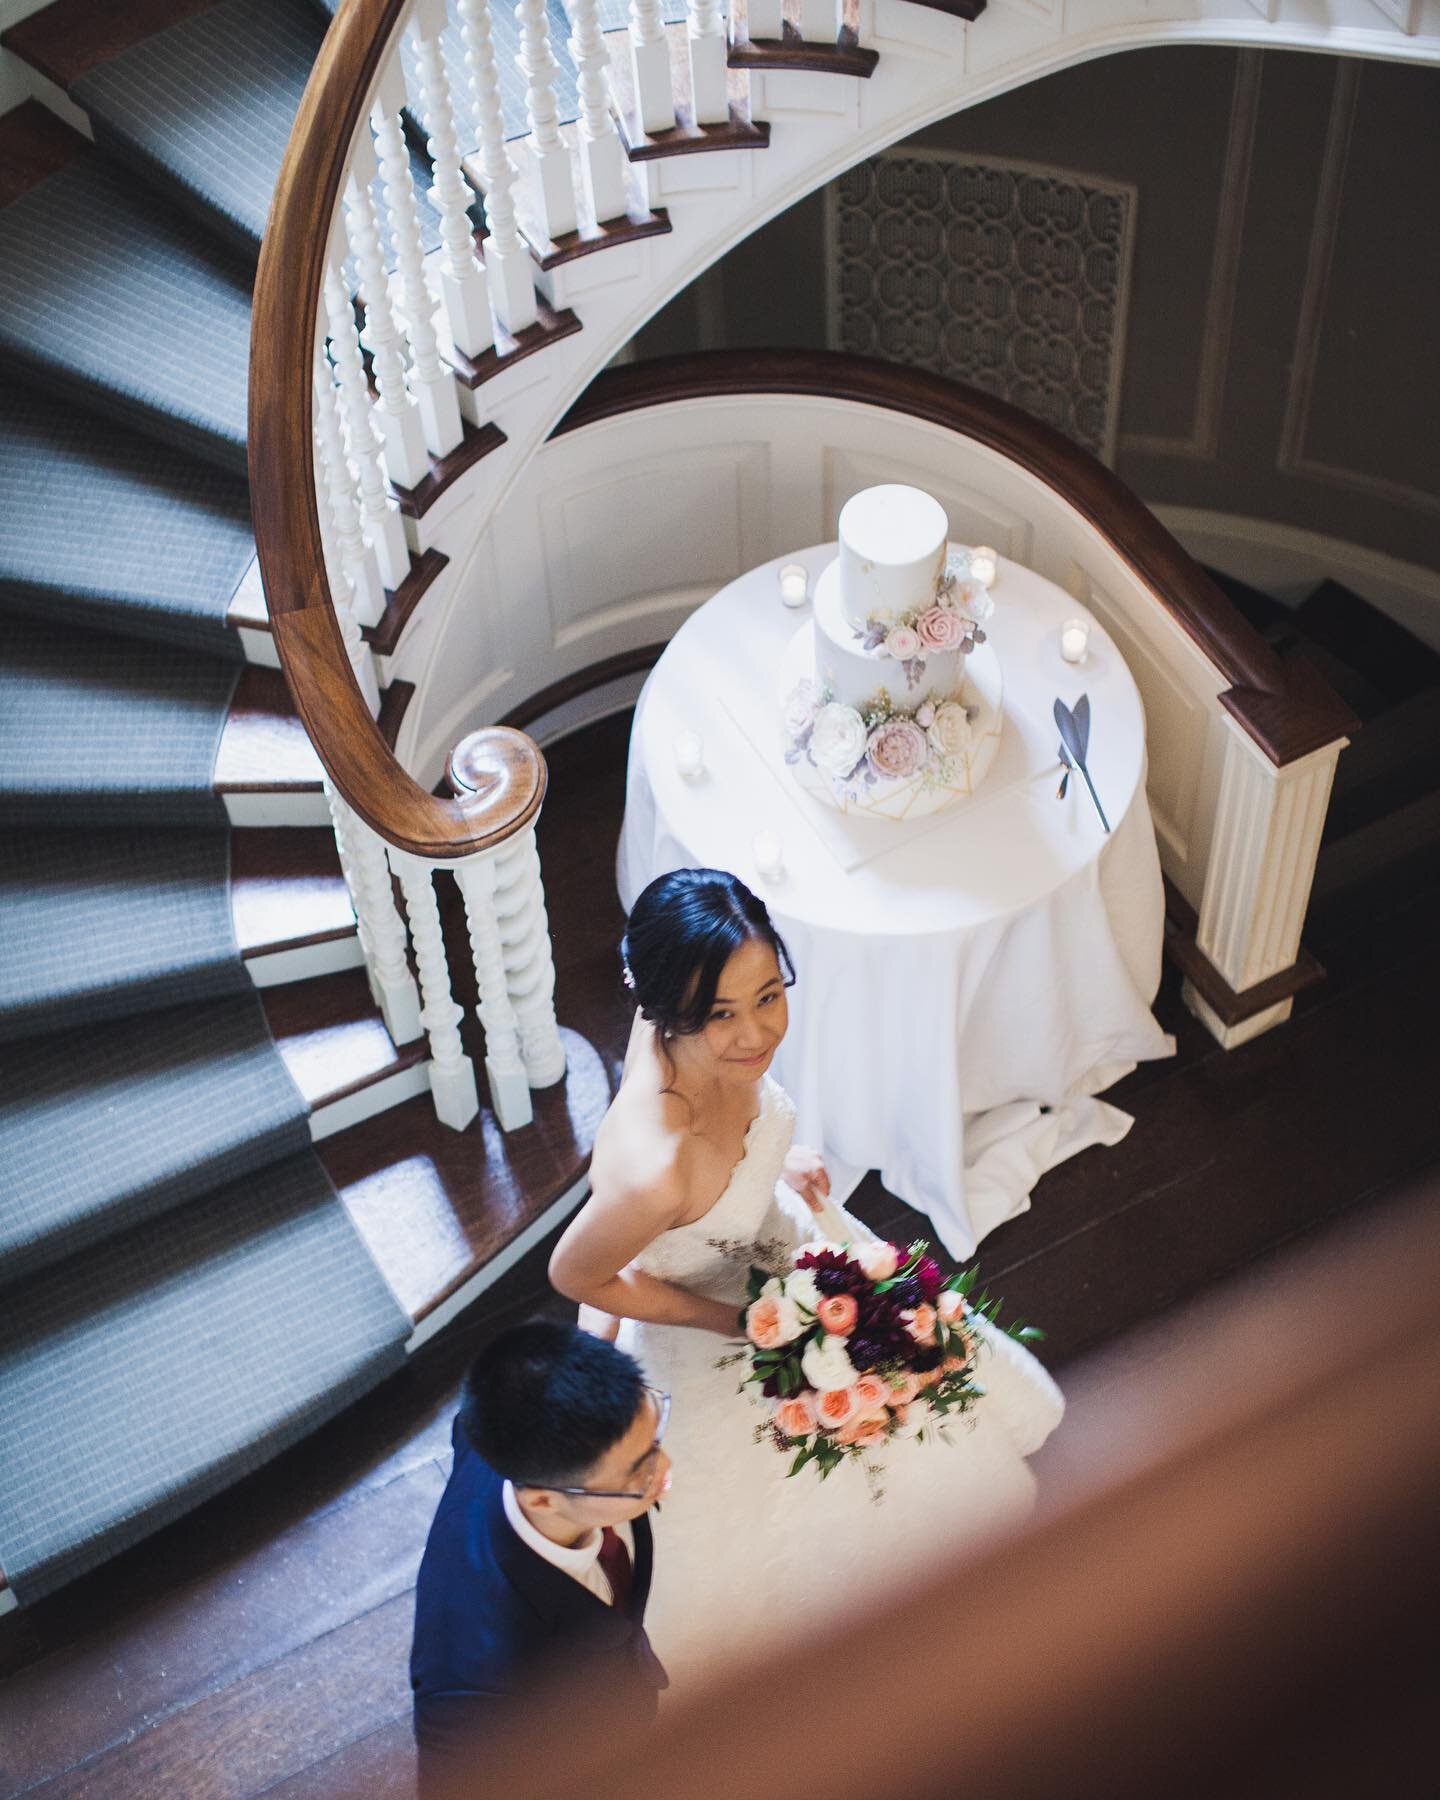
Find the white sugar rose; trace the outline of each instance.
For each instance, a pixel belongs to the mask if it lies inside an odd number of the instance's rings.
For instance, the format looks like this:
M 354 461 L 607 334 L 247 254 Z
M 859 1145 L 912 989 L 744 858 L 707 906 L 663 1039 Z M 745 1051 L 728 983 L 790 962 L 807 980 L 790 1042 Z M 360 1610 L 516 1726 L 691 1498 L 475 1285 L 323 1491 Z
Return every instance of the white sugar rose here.
M 957 585 L 952 594 L 952 601 L 964 615 L 977 622 L 983 622 L 994 613 L 995 602 L 985 587 L 977 581 L 968 581 Z
M 895 1247 L 888 1242 L 881 1241 L 860 1246 L 853 1254 L 867 1278 L 872 1281 L 886 1280 L 894 1275 L 899 1265 L 899 1258 Z
M 784 728 L 792 738 L 800 737 L 811 725 L 819 706 L 821 689 L 813 679 L 804 678 L 799 681 L 786 698 L 783 715 Z
M 927 733 L 930 745 L 937 755 L 948 759 L 967 753 L 971 747 L 972 732 L 965 706 L 950 700 L 938 706 Z
M 829 702 L 816 712 L 808 753 L 814 763 L 827 773 L 841 777 L 849 776 L 860 761 L 866 749 L 867 733 L 864 721 L 855 709 L 838 702 Z
M 813 1387 L 822 1393 L 849 1388 L 857 1381 L 859 1375 L 850 1360 L 842 1341 L 834 1337 L 827 1336 L 809 1344 L 802 1355 L 802 1372 Z
M 891 657 L 900 661 L 910 660 L 921 655 L 923 648 L 918 632 L 909 626 L 898 625 L 891 628 L 884 642 L 884 648 Z
M 802 1310 L 813 1314 L 817 1308 L 820 1296 L 813 1271 L 809 1268 L 796 1271 L 785 1279 L 785 1294 Z

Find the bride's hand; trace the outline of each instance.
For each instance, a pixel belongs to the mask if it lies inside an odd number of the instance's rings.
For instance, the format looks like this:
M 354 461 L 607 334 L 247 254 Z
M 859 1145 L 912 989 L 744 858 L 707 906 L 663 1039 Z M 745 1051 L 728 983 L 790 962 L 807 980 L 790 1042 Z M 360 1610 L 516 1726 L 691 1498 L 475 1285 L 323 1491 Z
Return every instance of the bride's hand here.
M 803 1146 L 793 1146 L 787 1155 L 780 1176 L 790 1188 L 797 1193 L 813 1213 L 819 1214 L 830 1191 L 830 1181 L 822 1158 L 818 1152 Z

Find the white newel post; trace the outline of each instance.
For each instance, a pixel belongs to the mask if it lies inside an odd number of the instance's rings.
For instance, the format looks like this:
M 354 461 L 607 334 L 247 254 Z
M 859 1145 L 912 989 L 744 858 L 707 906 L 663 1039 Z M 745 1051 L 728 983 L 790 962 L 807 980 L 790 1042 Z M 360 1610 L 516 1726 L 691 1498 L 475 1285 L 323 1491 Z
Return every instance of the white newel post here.
M 514 12 L 521 28 L 521 48 L 515 60 L 526 81 L 526 105 L 531 127 L 528 145 L 534 177 L 532 192 L 540 220 L 548 237 L 554 240 L 575 229 L 577 222 L 573 173 L 569 149 L 561 133 L 553 86 L 560 70 L 551 48 L 545 0 L 519 0 Z
M 567 1061 L 554 1010 L 555 971 L 533 824 L 504 847 L 498 856 L 497 911 L 499 915 L 508 990 L 520 1030 L 522 1054 L 530 1086 L 547 1087 L 563 1078 Z
M 1242 994 L 1296 963 L 1338 753 L 1348 740 L 1342 739 L 1278 768 L 1240 727 L 1227 719 L 1228 740 L 1197 932 L 1197 947 L 1236 993 Z M 1183 993 L 1189 1007 L 1227 1049 L 1244 1042 L 1288 1018 L 1294 1001 L 1287 997 L 1235 1025 L 1227 1027 L 1187 981 Z
M 341 863 L 353 905 L 370 990 L 392 1040 L 398 1045 L 411 1043 L 421 1035 L 419 995 L 406 958 L 407 931 L 395 902 L 389 866 L 382 840 L 354 813 L 326 779 L 325 788 Z
M 455 876 L 463 897 L 479 996 L 478 1012 L 485 1034 L 485 1063 L 493 1110 L 502 1130 L 512 1130 L 529 1123 L 534 1116 L 529 1083 L 521 1049 L 519 1028 L 508 990 L 505 959 L 495 901 L 497 860 L 493 852 L 463 860 L 455 865 Z
M 439 39 L 447 23 L 446 0 L 419 0 L 410 26 L 423 94 L 425 116 L 431 132 L 427 145 L 435 173 L 429 195 L 441 222 L 442 255 L 440 266 L 441 292 L 452 341 L 467 356 L 476 357 L 494 342 L 485 270 L 476 253 L 469 211 L 473 196 L 463 176 L 451 94 Z
M 397 283 L 411 357 L 411 385 L 418 401 L 426 446 L 432 456 L 441 458 L 460 445 L 463 429 L 453 371 L 440 359 L 434 321 L 437 302 L 425 279 L 423 246 L 408 152 L 400 115 L 405 99 L 398 58 L 383 86 L 370 116 L 379 158 L 389 226 L 397 260 Z
M 756 42 L 777 42 L 783 39 L 783 15 L 782 0 L 748 0 L 747 19 L 747 30 L 750 40 Z
M 512 336 L 537 322 L 537 309 L 530 256 L 517 230 L 514 197 L 517 170 L 507 150 L 491 29 L 488 0 L 455 0 L 466 51 L 466 65 L 481 136 L 480 153 L 487 231 L 484 254 L 495 317 Z
M 676 123 L 668 39 L 659 0 L 630 0 L 629 21 L 635 102 L 641 128 L 648 135 L 674 128 Z
M 729 116 L 727 81 L 728 40 L 726 30 L 724 0 L 689 0 L 687 28 L 694 116 L 697 124 L 726 123 Z
M 583 182 L 595 221 L 603 222 L 623 216 L 627 210 L 624 152 L 612 117 L 606 72 L 610 62 L 599 23 L 598 0 L 571 0 L 570 10 L 574 31 L 568 42 L 578 73 L 578 88 L 581 111 L 577 129 Z
M 799 24 L 801 37 L 808 42 L 835 44 L 844 21 L 843 14 L 843 0 L 800 0 Z
M 345 202 L 348 241 L 357 264 L 364 315 L 362 341 L 371 354 L 378 399 L 375 410 L 384 445 L 385 465 L 391 481 L 401 488 L 414 488 L 430 471 L 419 407 L 409 388 L 401 346 L 403 341 L 391 309 L 385 260 L 370 191 L 378 168 L 368 134 L 362 131 L 356 139 Z
M 465 1015 L 453 996 L 438 907 L 432 883 L 432 864 L 393 848 L 388 854 L 404 894 L 418 970 L 423 1003 L 420 1018 L 429 1040 L 432 1058 L 431 1087 L 439 1120 L 454 1129 L 463 1130 L 478 1113 L 479 1103 L 473 1065 L 463 1050 L 459 1027 Z
M 372 717 L 378 715 L 380 702 L 378 680 L 371 651 L 362 636 L 357 615 L 362 600 L 358 581 L 364 581 L 367 596 L 379 595 L 375 618 L 384 613 L 377 569 L 360 532 L 329 364 L 322 351 L 317 350 L 313 375 L 317 469 L 327 499 L 338 569 L 327 569 L 332 602 L 352 670 Z
M 357 323 L 348 290 L 333 259 L 327 267 L 324 294 L 331 351 L 338 379 L 347 450 L 357 476 L 362 531 L 374 554 L 384 588 L 397 590 L 409 573 L 409 554 L 402 519 L 385 479 L 382 441 L 375 428 L 372 402 L 361 356 Z

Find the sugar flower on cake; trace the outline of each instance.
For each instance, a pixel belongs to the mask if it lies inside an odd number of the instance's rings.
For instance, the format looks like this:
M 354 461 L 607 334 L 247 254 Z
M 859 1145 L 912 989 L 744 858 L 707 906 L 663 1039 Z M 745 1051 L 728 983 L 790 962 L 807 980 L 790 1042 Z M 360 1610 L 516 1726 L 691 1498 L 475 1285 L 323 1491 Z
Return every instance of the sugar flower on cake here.
M 809 756 L 817 767 L 832 775 L 844 778 L 850 775 L 867 751 L 867 732 L 865 722 L 855 708 L 832 701 L 821 706 L 815 714 L 808 746 Z
M 916 629 L 922 643 L 927 651 L 959 650 L 970 634 L 968 624 L 962 615 L 950 607 L 937 603 L 922 614 L 917 622 Z
M 960 702 L 948 701 L 935 707 L 926 734 L 930 748 L 941 758 L 948 760 L 967 754 L 971 747 L 973 735 L 967 709 Z
M 884 649 L 891 657 L 903 662 L 919 657 L 922 652 L 922 642 L 918 632 L 909 625 L 896 625 L 889 630 L 884 639 Z
M 817 682 L 807 677 L 798 681 L 787 696 L 784 705 L 783 719 L 785 730 L 792 739 L 802 739 L 811 728 L 822 701 L 822 692 Z
M 872 767 L 880 778 L 901 779 L 916 775 L 923 769 L 930 755 L 926 735 L 913 720 L 896 716 L 878 725 L 870 734 L 865 752 Z

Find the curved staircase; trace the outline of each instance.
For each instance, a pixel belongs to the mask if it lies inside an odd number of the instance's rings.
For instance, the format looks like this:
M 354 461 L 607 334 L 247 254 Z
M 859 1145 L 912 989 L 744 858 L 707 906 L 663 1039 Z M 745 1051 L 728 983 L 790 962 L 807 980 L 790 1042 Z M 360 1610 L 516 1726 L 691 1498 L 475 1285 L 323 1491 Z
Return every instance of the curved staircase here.
M 94 141 L 33 100 L 0 120 L 0 1023 L 0 1157 L 7 1169 L 0 1221 L 0 1604 L 39 1597 L 256 1466 L 384 1375 L 497 1256 L 515 1251 L 576 1197 L 606 1076 L 572 1039 L 570 1096 L 537 1101 L 524 1180 L 489 1111 L 463 1136 L 438 1123 L 427 1093 L 437 1032 L 395 1044 L 365 962 L 320 764 L 281 675 L 272 636 L 293 596 L 267 607 L 249 526 L 247 395 L 254 265 L 293 120 L 334 5 L 315 0 L 188 0 L 114 12 L 97 0 L 54 0 L 3 40 Z M 485 523 L 579 389 L 673 291 L 798 194 L 955 104 L 1108 46 L 1234 30 L 1118 0 L 1110 18 L 1039 32 L 1033 6 L 995 6 L 988 49 L 971 45 L 984 0 L 851 0 L 818 29 L 812 1 L 762 35 L 757 0 L 708 63 L 686 42 L 684 0 L 635 6 L 649 50 L 628 65 L 621 0 L 591 1 L 578 28 L 557 0 L 503 8 L 422 0 L 428 52 L 407 39 L 389 158 L 368 182 L 382 213 L 408 162 L 419 254 L 435 256 L 447 221 L 423 134 L 449 130 L 434 98 L 447 87 L 468 182 L 457 206 L 481 234 L 479 116 L 465 107 L 476 17 L 493 32 L 503 133 L 524 166 L 521 277 L 484 236 L 498 316 L 492 345 L 440 344 L 462 417 L 378 503 L 395 522 L 372 617 L 350 636 L 351 665 L 374 671 L 383 740 L 400 749 L 410 684 L 431 678 L 440 620 L 461 604 L 468 561 Z M 574 216 L 551 214 L 528 178 L 545 106 L 575 141 Z M 407 1259 L 407 1182 L 443 1196 L 458 1242 L 417 1274 Z M 608 175 L 595 145 L 596 75 L 607 47 L 622 156 Z M 1301 8 L 1272 22 L 1277 42 L 1321 42 L 1333 28 Z M 645 113 L 658 55 L 673 102 L 667 123 Z M 1357 42 L 1391 30 L 1358 1 Z M 713 40 L 722 9 L 695 5 L 700 37 Z M 384 243 L 385 265 L 403 291 L 406 258 Z M 561 654 L 546 681 L 577 673 Z

